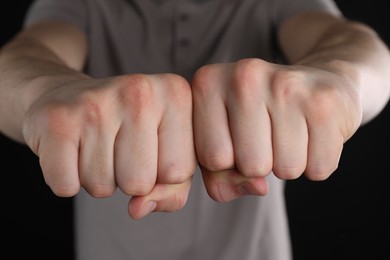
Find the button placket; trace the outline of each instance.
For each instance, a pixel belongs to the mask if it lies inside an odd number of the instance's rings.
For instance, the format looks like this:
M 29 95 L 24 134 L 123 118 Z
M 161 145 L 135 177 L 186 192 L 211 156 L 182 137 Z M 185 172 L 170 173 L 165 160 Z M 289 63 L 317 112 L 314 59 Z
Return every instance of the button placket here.
M 180 11 L 179 9 L 179 13 L 177 19 L 177 42 L 179 47 L 184 48 L 188 48 L 191 44 L 191 39 L 189 33 L 189 25 L 188 23 L 190 18 L 188 13 L 183 11 Z
M 179 73 L 185 73 L 191 65 L 191 56 L 195 54 L 193 54 L 193 33 L 191 29 L 193 25 L 191 19 L 191 10 L 188 10 L 189 6 L 184 3 L 178 3 L 176 10 L 175 22 L 176 26 L 175 45 L 175 60 L 176 68 Z

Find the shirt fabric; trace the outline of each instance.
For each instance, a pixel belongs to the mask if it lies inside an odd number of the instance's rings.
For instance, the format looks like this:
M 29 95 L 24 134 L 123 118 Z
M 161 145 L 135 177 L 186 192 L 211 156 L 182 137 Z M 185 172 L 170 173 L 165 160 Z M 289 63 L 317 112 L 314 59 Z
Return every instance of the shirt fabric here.
M 26 17 L 25 26 L 40 20 L 59 20 L 73 23 L 86 33 L 89 45 L 89 51 L 85 72 L 95 77 L 104 77 L 132 73 L 160 73 L 167 72 L 180 74 L 189 80 L 196 69 L 205 64 L 236 61 L 243 58 L 256 57 L 272 62 L 284 63 L 284 59 L 278 47 L 275 36 L 278 28 L 285 20 L 297 13 L 307 10 L 318 10 L 340 15 L 335 2 L 327 0 L 139 0 L 36 0 L 31 6 Z M 284 196 L 284 182 L 271 175 L 267 176 L 269 183 L 269 193 L 263 197 L 248 196 L 226 203 L 215 202 L 207 194 L 198 168 L 195 174 L 187 204 L 182 210 L 172 213 L 154 213 L 136 222 L 128 216 L 127 208 L 129 197 L 118 190 L 113 197 L 101 199 L 93 198 L 83 190 L 75 197 L 75 239 L 76 256 L 78 260 L 134 260 L 147 260 L 151 259 L 170 260 L 292 260 L 288 222 Z

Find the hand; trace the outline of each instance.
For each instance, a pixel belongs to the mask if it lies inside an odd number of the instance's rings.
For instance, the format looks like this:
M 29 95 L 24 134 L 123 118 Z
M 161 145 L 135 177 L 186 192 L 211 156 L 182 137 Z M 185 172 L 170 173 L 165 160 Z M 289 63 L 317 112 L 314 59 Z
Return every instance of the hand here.
M 311 180 L 324 180 L 337 168 L 344 142 L 356 131 L 361 122 L 362 114 L 357 92 L 346 78 L 329 70 L 318 69 L 301 66 L 285 66 L 273 64 L 257 59 L 244 59 L 235 63 L 206 65 L 195 73 L 192 83 L 194 106 L 194 130 L 195 146 L 198 160 L 202 167 L 202 174 L 207 191 L 212 198 L 220 202 L 232 200 L 246 194 L 265 195 L 268 189 L 265 177 L 272 172 L 279 178 L 287 180 L 297 178 L 303 173 Z
M 133 196 L 129 204 L 129 215 L 135 219 L 139 219 L 152 211 L 175 211 L 183 207 L 186 202 L 196 164 L 193 141 L 192 118 L 192 97 L 189 85 L 182 77 L 171 74 L 146 75 L 136 74 L 103 79 L 88 79 L 59 87 L 40 97 L 31 107 L 26 115 L 23 132 L 27 144 L 39 157 L 45 181 L 57 196 L 74 196 L 82 186 L 91 195 L 98 198 L 111 196 L 118 186 L 126 195 Z

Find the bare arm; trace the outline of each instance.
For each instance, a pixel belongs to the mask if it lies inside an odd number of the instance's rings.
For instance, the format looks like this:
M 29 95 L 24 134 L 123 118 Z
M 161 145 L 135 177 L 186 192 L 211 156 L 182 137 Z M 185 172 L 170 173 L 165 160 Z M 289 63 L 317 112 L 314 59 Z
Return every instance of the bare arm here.
M 79 72 L 82 68 L 84 63 L 87 51 L 85 39 L 84 35 L 76 28 L 69 24 L 56 22 L 48 22 L 35 25 L 20 33 L 0 50 L 0 76 L 1 80 L 0 85 L 0 131 L 6 135 L 20 142 L 25 143 L 22 133 L 22 124 L 24 115 L 31 105 L 34 100 L 50 89 L 69 82 L 86 78 L 86 76 Z
M 129 204 L 129 215 L 137 220 L 153 211 L 176 211 L 185 205 L 196 165 L 192 129 L 192 97 L 188 82 L 179 76 L 170 74 L 156 74 L 152 75 L 136 74 L 124 75 L 101 79 L 96 79 L 80 72 L 83 66 L 87 52 L 86 40 L 82 32 L 70 24 L 58 23 L 40 23 L 21 33 L 2 49 L 0 56 L 0 131 L 21 143 L 26 143 L 39 158 L 45 181 L 56 195 L 65 197 L 77 194 L 81 186 L 93 196 L 98 198 L 111 196 L 118 187 L 131 198 Z
M 306 13 L 297 16 L 285 23 L 280 32 L 279 36 L 281 45 L 291 63 L 328 70 L 341 74 L 349 78 L 353 83 L 361 101 L 362 114 L 362 124 L 371 120 L 382 110 L 389 100 L 390 90 L 390 58 L 388 48 L 374 30 L 363 24 L 351 21 L 321 13 Z
M 264 195 L 267 191 L 265 176 L 272 173 L 281 179 L 294 179 L 304 174 L 311 180 L 325 180 L 337 169 L 344 144 L 362 124 L 374 118 L 388 102 L 390 93 L 390 56 L 387 48 L 375 32 L 367 26 L 323 13 L 313 12 L 299 14 L 284 23 L 279 33 L 279 42 L 291 65 L 281 65 L 254 58 L 245 59 L 227 64 L 210 64 L 199 69 L 193 79 L 195 145 L 207 190 L 211 197 L 218 201 L 228 201 L 247 194 Z

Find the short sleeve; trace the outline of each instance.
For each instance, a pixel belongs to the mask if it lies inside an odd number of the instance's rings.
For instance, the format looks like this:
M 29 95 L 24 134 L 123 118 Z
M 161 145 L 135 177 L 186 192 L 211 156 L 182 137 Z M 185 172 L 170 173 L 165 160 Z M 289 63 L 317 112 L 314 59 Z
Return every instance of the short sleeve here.
M 300 12 L 309 11 L 318 11 L 327 12 L 337 16 L 341 16 L 342 14 L 340 10 L 336 4 L 333 0 L 272 0 L 272 11 L 274 22 L 277 28 L 287 19 Z
M 87 3 L 83 0 L 34 0 L 27 11 L 24 22 L 23 26 L 25 27 L 33 23 L 40 21 L 61 21 L 70 22 L 74 24 L 84 31 L 87 30 L 87 18 L 88 12 L 86 8 Z

